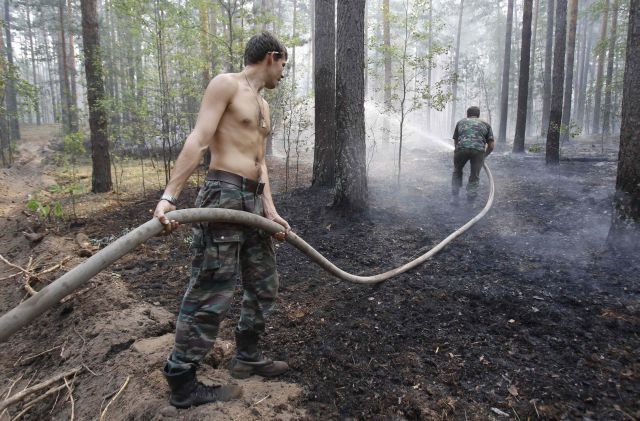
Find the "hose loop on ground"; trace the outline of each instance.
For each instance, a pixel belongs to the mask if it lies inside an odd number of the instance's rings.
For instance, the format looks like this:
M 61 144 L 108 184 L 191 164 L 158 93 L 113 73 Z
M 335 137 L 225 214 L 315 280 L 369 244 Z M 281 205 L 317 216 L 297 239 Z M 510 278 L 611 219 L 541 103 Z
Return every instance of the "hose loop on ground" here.
M 62 299 L 80 287 L 105 268 L 141 244 L 162 231 L 162 224 L 154 218 L 115 241 L 5 314 L 0 319 L 0 342 L 4 342 L 15 332 L 32 321 L 48 309 L 54 306 Z M 377 275 L 361 276 L 351 274 L 337 267 L 293 232 L 288 233 L 286 240 L 308 256 L 326 271 L 345 281 L 363 284 L 376 284 L 414 268 L 430 258 L 484 217 L 493 204 L 495 192 L 494 179 L 488 167 L 485 163 L 483 167 L 487 174 L 490 188 L 488 200 L 482 211 L 427 252 L 413 260 L 399 267 Z M 189 223 L 211 221 L 252 226 L 273 234 L 282 231 L 282 226 L 265 218 L 246 212 L 224 209 L 197 208 L 177 210 L 167 214 L 168 217 L 182 223 Z

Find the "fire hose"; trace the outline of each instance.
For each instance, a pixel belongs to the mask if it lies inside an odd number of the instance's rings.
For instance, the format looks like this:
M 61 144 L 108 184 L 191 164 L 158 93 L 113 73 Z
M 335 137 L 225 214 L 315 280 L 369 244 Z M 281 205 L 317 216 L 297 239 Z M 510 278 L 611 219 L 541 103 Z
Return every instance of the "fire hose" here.
M 41 290 L 37 293 L 0 317 L 0 342 L 6 341 L 12 334 L 32 321 L 66 297 L 108 266 L 149 239 L 159 234 L 164 228 L 157 218 L 153 218 L 115 241 Z M 488 177 L 490 190 L 488 199 L 483 209 L 474 217 L 424 254 L 399 267 L 377 275 L 361 276 L 351 274 L 337 267 L 292 231 L 287 232 L 286 241 L 293 245 L 328 272 L 342 280 L 363 284 L 376 284 L 403 273 L 423 263 L 441 250 L 448 244 L 466 231 L 483 217 L 493 205 L 495 190 L 493 177 L 486 163 L 483 167 Z M 268 219 L 247 212 L 225 209 L 197 208 L 176 210 L 168 213 L 167 217 L 182 224 L 200 222 L 216 222 L 246 225 L 261 229 L 272 234 L 282 231 L 282 226 Z

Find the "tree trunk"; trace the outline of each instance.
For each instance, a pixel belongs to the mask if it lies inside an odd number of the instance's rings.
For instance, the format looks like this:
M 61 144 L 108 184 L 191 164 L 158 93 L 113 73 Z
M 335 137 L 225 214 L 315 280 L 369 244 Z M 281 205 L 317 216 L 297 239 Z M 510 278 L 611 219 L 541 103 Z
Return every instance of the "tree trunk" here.
M 73 16 L 71 6 L 71 0 L 67 0 L 68 31 L 67 32 L 68 36 L 67 65 L 71 98 L 70 99 L 71 103 L 70 110 L 70 128 L 71 132 L 77 132 L 79 129 L 79 113 L 77 95 L 75 50 L 73 34 Z
M 533 0 L 524 0 L 521 47 L 520 69 L 518 91 L 518 99 L 516 127 L 513 148 L 513 152 L 518 153 L 524 152 L 526 127 L 527 121 L 527 112 L 529 80 L 531 37 L 531 32 Z
M 533 108 L 535 72 L 536 52 L 537 44 L 538 22 L 540 4 L 541 0 L 535 0 L 535 10 L 533 18 L 532 38 L 531 43 L 531 49 L 529 77 L 529 84 L 527 98 L 528 98 L 527 105 L 527 115 L 526 120 L 528 123 L 526 126 L 526 134 L 530 136 L 535 132 L 534 130 L 536 126 L 533 123 Z
M 636 252 L 640 237 L 640 142 L 638 136 L 640 132 L 640 71 L 640 0 L 630 0 L 629 9 L 629 22 L 628 27 L 622 103 L 622 115 L 620 135 L 620 145 L 615 196 L 614 194 L 612 223 L 607 242 L 613 248 L 623 248 Z
M 11 144 L 9 124 L 6 113 L 4 111 L 6 108 L 5 104 L 6 94 L 6 85 L 1 83 L 0 84 L 0 157 L 3 167 L 7 167 L 11 165 L 12 161 L 11 150 Z M 7 67 L 3 33 L 0 27 L 0 82 L 5 79 L 7 72 Z
M 201 72 L 203 90 L 205 90 L 211 78 L 209 71 L 209 51 L 208 38 L 209 22 L 208 7 L 201 3 L 199 5 L 199 13 L 200 35 L 199 33 L 200 48 L 203 64 Z
M 26 14 L 27 31 L 27 35 L 29 42 L 30 55 L 32 68 L 33 84 L 36 89 L 37 96 L 36 97 L 35 111 L 36 115 L 36 123 L 38 126 L 41 125 L 40 95 L 40 90 L 38 86 L 38 81 L 36 67 L 36 60 L 34 47 L 32 26 L 31 15 L 31 4 L 30 0 L 27 0 L 25 4 Z
M 391 86 L 392 64 L 391 56 L 390 25 L 390 13 L 389 0 L 383 0 L 383 40 L 384 62 L 384 104 L 387 109 L 391 106 Z
M 545 136 L 548 128 L 550 104 L 551 100 L 551 92 L 552 86 L 551 75 L 553 51 L 553 39 L 554 17 L 554 0 L 547 0 L 547 21 L 546 36 L 545 59 L 545 64 L 543 80 L 542 114 L 541 135 Z
M 588 36 L 590 27 L 590 23 L 587 18 L 583 18 L 582 37 L 581 53 L 579 63 L 580 67 L 579 76 L 576 93 L 576 105 L 575 120 L 580 127 L 584 127 L 584 115 L 585 109 L 587 84 L 589 72 L 589 65 L 588 65 L 591 48 L 591 36 Z
M 612 89 L 612 85 L 614 65 L 616 40 L 617 34 L 618 6 L 618 0 L 613 0 L 611 33 L 609 43 L 608 59 L 606 80 L 605 95 L 602 130 L 604 134 L 611 134 Z
M 559 162 L 559 140 L 563 106 L 564 72 L 565 63 L 567 10 L 567 0 L 557 0 L 556 6 L 555 19 L 554 62 L 553 69 L 552 92 L 549 117 L 549 125 L 547 130 L 546 151 L 546 163 L 549 165 L 557 165 Z
M 603 82 L 604 66 L 606 52 L 604 48 L 602 48 L 598 57 L 596 79 L 595 91 L 594 95 L 592 129 L 591 133 L 597 134 L 601 132 L 601 124 L 600 120 L 601 112 L 601 106 Z M 605 7 L 602 16 L 599 45 L 605 46 L 606 41 L 608 17 L 608 12 L 610 1 L 606 0 Z
M 5 18 L 4 25 L 6 41 L 7 71 L 9 76 L 6 85 L 6 99 L 7 117 L 9 122 L 11 138 L 13 140 L 17 140 L 21 138 L 20 131 L 17 103 L 17 95 L 14 76 L 16 70 L 14 66 L 12 40 L 11 21 L 10 4 L 10 0 L 5 0 L 4 4 Z
M 500 117 L 499 132 L 497 142 L 505 144 L 506 140 L 508 109 L 509 83 L 509 79 L 511 60 L 511 44 L 513 20 L 513 16 L 514 0 L 508 0 L 508 4 L 505 41 L 504 56 L 502 74 L 501 101 Z
M 97 0 L 81 0 L 82 26 L 86 78 L 87 82 L 87 96 L 89 108 L 89 121 L 91 133 L 92 165 L 92 192 L 97 193 L 106 192 L 112 190 L 111 165 L 107 132 L 107 113 L 103 105 L 105 97 L 99 35 L 99 22 L 97 12 Z
M 315 0 L 315 16 L 314 61 L 315 109 L 315 141 L 312 186 L 333 186 L 335 182 L 335 177 L 336 107 L 336 91 L 335 46 L 336 42 L 335 25 L 335 0 Z
M 460 6 L 458 20 L 458 24 L 456 40 L 456 46 L 454 62 L 454 67 L 453 71 L 455 78 L 452 88 L 452 107 L 449 126 L 452 132 L 455 126 L 457 118 L 456 114 L 457 98 L 457 82 L 459 62 L 460 50 L 460 42 L 462 25 L 464 6 L 464 0 L 460 0 Z M 513 0 L 509 0 L 511 5 Z
M 73 105 L 70 86 L 67 53 L 64 12 L 65 7 L 64 0 L 59 0 L 58 6 L 60 30 L 59 35 L 60 50 L 59 65 L 61 71 L 60 75 L 61 83 L 61 96 L 64 100 L 63 116 L 64 126 L 64 133 L 67 134 L 73 132 L 72 109 Z
M 428 30 L 428 51 L 429 59 L 427 73 L 427 84 L 429 95 L 427 102 L 426 119 L 426 128 L 431 131 L 431 96 L 432 74 L 432 55 L 433 33 L 433 1 L 429 0 L 429 10 L 428 23 L 429 27 Z
M 49 35 L 47 31 L 42 27 L 43 45 L 45 52 L 47 72 L 48 78 L 48 82 L 51 100 L 51 104 L 53 117 L 53 122 L 60 122 L 60 112 L 58 109 L 58 103 L 56 99 L 56 91 L 54 85 L 54 80 L 52 67 L 53 57 L 50 52 L 48 39 Z
M 578 8 L 578 0 L 569 0 L 570 12 L 571 13 L 568 27 L 568 31 L 566 47 L 567 48 L 566 57 L 566 67 L 564 84 L 562 120 L 561 125 L 561 139 L 563 142 L 569 140 L 570 123 L 572 99 L 573 79 L 575 56 L 576 32 Z
M 365 130 L 364 111 L 364 20 L 365 0 L 338 1 L 337 31 L 336 84 L 336 134 L 337 154 L 336 189 L 334 206 L 348 212 L 356 212 L 364 210 L 367 206 L 368 190 L 367 191 Z

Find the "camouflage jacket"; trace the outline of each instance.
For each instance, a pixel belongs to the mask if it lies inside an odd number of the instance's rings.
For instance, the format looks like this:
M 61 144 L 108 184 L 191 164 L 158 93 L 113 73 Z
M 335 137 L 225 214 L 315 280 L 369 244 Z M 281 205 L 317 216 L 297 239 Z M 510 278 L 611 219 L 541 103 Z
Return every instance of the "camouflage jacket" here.
M 470 118 L 465 118 L 457 122 L 453 136 L 455 144 L 456 150 L 461 149 L 466 149 L 485 150 L 485 144 L 494 139 L 491 126 L 483 120 L 479 118 L 472 117 Z

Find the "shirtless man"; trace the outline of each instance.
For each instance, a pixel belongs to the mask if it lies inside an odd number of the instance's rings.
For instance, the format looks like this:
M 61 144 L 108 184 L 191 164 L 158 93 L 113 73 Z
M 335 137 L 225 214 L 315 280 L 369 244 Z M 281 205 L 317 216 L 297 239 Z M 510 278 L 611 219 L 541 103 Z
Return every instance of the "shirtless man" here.
M 278 286 L 274 248 L 270 236 L 258 229 L 223 223 L 201 223 L 194 226 L 193 255 L 189 284 L 183 299 L 176 325 L 175 344 L 164 368 L 164 374 L 171 390 L 170 404 L 182 408 L 238 398 L 241 394 L 239 386 L 227 385 L 219 387 L 206 386 L 196 380 L 196 368 L 213 346 L 219 326 L 231 303 L 238 275 L 242 278 L 243 296 L 239 322 L 235 329 L 236 353 L 230 365 L 231 375 L 237 378 L 245 378 L 253 374 L 270 377 L 284 373 L 289 368 L 285 362 L 268 360 L 262 356 L 258 346 L 258 340 L 265 327 L 264 319 L 273 306 Z M 179 224 L 164 214 L 175 209 L 176 199 L 201 160 L 203 153 L 209 148 L 212 156 L 209 172 L 196 200 L 196 207 L 205 207 L 241 210 L 261 215 L 282 225 L 284 231 L 273 235 L 282 242 L 290 225 L 277 213 L 271 194 L 265 156 L 265 140 L 270 131 L 269 106 L 259 93 L 262 88 L 275 89 L 282 78 L 287 59 L 287 49 L 270 33 L 264 32 L 254 36 L 248 41 L 244 55 L 245 67 L 242 72 L 217 75 L 209 84 L 204 94 L 195 128 L 188 137 L 172 171 L 172 176 L 154 213 L 164 226 L 164 235 L 170 234 Z

